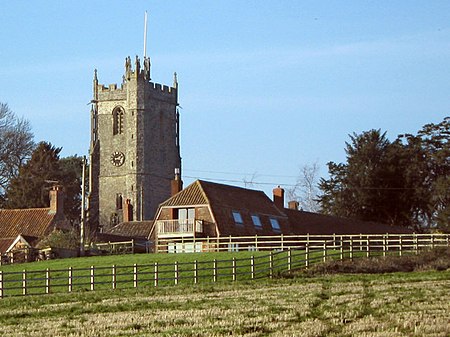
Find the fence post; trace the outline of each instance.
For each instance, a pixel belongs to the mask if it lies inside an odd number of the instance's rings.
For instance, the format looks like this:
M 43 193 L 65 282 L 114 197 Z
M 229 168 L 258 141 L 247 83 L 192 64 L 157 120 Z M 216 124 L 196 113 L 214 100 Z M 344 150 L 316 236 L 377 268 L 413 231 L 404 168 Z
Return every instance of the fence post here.
M 73 272 L 72 267 L 69 267 L 68 270 L 68 292 L 72 292 L 73 288 Z
M 327 256 L 327 249 L 326 242 L 324 242 L 323 245 L 323 262 L 326 262 Z
M 46 294 L 49 294 L 50 292 L 50 271 L 48 267 L 46 270 L 45 290 Z
M 435 245 L 434 234 L 431 234 L 431 248 L 434 249 Z
M 116 270 L 116 265 L 112 265 L 112 289 L 116 289 L 117 285 Z
M 23 295 L 27 295 L 27 274 L 26 270 L 23 270 L 22 277 L 22 291 Z
M 217 234 L 217 252 L 221 251 L 220 250 L 220 243 L 219 234 Z
M 257 252 L 258 250 L 258 238 L 256 234 L 255 236 L 255 248 Z
M 272 278 L 273 278 L 273 252 L 271 251 L 269 255 L 269 277 Z
M 288 271 L 291 271 L 292 265 L 292 258 L 291 253 L 291 249 L 289 246 L 288 251 L 287 259 L 288 265 Z
M 0 271 L 0 298 L 3 298 L 4 297 L 3 290 L 3 271 Z
M 177 285 L 178 285 L 179 272 L 178 269 L 178 263 L 179 262 L 175 261 L 174 266 L 174 284 Z
M 387 256 L 386 255 L 386 238 L 384 234 L 383 236 L 383 257 Z
M 232 277 L 233 281 L 236 281 L 237 277 L 236 273 L 237 273 L 236 263 L 236 259 L 237 258 L 233 257 L 232 264 Z
M 279 235 L 281 236 L 281 250 L 284 250 L 284 238 L 283 234 Z
M 213 282 L 217 282 L 217 276 L 218 276 L 217 274 L 218 270 L 217 265 L 217 261 L 215 258 L 213 261 Z
M 402 248 L 403 244 L 402 237 L 403 237 L 401 233 L 399 236 L 399 256 L 402 256 Z
M 90 287 L 91 291 L 94 291 L 95 289 L 95 268 L 96 267 L 92 266 L 90 268 Z
M 251 279 L 254 279 L 255 277 L 254 263 L 255 259 L 254 261 L 254 256 L 252 255 L 250 260 L 251 274 Z
M 133 267 L 133 284 L 134 288 L 137 288 L 138 286 L 138 268 L 137 264 L 134 264 Z
M 368 236 L 366 236 L 366 256 L 369 257 L 370 257 L 370 244 Z
M 154 286 L 157 287 L 158 285 L 158 262 L 155 262 L 154 265 Z
M 196 260 L 194 260 L 194 284 L 197 284 L 198 282 L 198 261 Z
M 337 249 L 336 248 L 336 235 L 337 234 L 333 233 L 333 250 Z
M 308 269 L 309 265 L 309 244 L 308 242 L 305 248 L 305 268 Z
M 417 234 L 415 233 L 413 233 L 413 238 L 414 248 L 415 254 L 418 254 L 418 243 Z
M 350 260 L 353 260 L 353 238 L 354 237 L 350 236 L 349 241 L 349 256 Z
M 344 252 L 343 243 L 343 239 L 341 235 L 340 237 L 340 260 L 343 260 L 344 258 Z

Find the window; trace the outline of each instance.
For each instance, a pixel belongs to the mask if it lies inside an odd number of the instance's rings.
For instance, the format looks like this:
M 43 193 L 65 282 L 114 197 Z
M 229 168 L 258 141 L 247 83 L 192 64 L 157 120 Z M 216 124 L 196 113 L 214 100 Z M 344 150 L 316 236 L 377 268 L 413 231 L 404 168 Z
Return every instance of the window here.
M 195 218 L 195 208 L 180 208 L 182 209 L 178 209 L 178 219 L 182 221 L 190 220 L 194 220 Z
M 113 135 L 121 134 L 123 133 L 124 123 L 124 112 L 123 108 L 119 107 L 116 107 L 113 111 Z
M 272 229 L 276 232 L 281 232 L 281 230 L 278 220 L 275 218 L 270 218 L 270 222 L 272 226 Z
M 240 212 L 236 211 L 232 211 L 232 213 L 235 223 L 238 224 L 242 225 L 243 224 L 243 220 L 241 215 Z
M 253 215 L 251 216 L 254 226 L 258 229 L 262 229 L 262 224 L 260 219 L 258 215 Z
M 122 208 L 123 202 L 122 195 L 120 194 L 116 194 L 116 208 L 117 210 L 121 210 Z

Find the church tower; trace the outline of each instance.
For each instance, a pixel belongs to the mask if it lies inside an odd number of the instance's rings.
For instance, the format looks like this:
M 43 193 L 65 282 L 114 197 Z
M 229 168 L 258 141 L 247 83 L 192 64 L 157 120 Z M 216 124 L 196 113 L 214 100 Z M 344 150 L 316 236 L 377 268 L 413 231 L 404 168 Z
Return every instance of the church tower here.
M 125 69 L 122 83 L 119 88 L 116 83 L 106 86 L 98 83 L 96 70 L 94 74 L 91 119 L 90 169 L 90 207 L 89 215 L 92 223 L 96 223 L 101 228 L 106 229 L 122 221 L 145 220 L 153 219 L 158 205 L 171 196 L 171 181 L 176 173 L 181 174 L 181 163 L 179 137 L 178 86 L 175 72 L 172 87 L 150 82 L 150 59 L 145 56 L 142 65 L 137 55 L 133 65 L 130 56 L 125 59 Z

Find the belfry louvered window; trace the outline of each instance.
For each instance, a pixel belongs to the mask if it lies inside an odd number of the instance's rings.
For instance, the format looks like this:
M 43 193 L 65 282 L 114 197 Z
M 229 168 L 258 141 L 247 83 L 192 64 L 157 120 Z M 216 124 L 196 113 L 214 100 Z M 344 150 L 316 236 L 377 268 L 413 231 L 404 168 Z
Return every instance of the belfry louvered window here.
M 121 134 L 123 133 L 124 123 L 124 111 L 122 107 L 116 107 L 113 111 L 113 135 Z

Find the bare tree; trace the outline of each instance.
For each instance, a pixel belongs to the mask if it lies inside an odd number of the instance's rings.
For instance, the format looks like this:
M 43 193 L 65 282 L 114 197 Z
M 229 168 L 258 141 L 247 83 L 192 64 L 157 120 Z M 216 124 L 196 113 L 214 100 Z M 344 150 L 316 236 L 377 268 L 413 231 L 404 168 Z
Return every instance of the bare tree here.
M 307 211 L 313 212 L 317 212 L 321 209 L 317 199 L 319 194 L 318 184 L 319 174 L 319 166 L 317 162 L 310 165 L 306 164 L 300 167 L 299 175 L 295 184 L 291 189 L 287 189 L 287 196 L 289 201 L 295 201 L 299 202 L 301 209 Z
M 255 184 L 255 179 L 256 181 L 258 175 L 257 172 L 254 172 L 249 179 L 247 176 L 243 178 L 243 181 L 245 188 L 253 188 L 256 183 Z
M 0 207 L 4 198 L 4 194 L 12 178 L 17 177 L 20 168 L 30 157 L 34 147 L 33 136 L 30 124 L 26 119 L 17 117 L 10 109 L 6 103 L 0 103 Z

